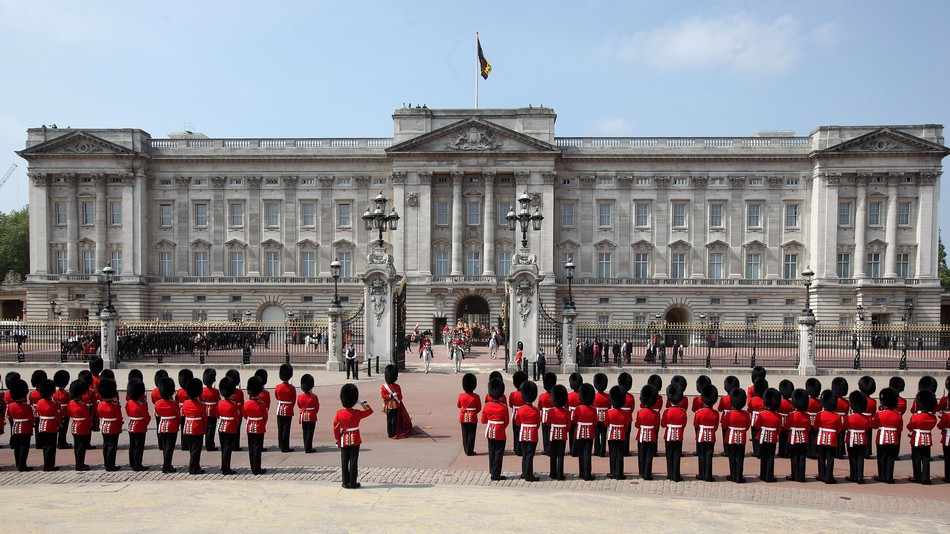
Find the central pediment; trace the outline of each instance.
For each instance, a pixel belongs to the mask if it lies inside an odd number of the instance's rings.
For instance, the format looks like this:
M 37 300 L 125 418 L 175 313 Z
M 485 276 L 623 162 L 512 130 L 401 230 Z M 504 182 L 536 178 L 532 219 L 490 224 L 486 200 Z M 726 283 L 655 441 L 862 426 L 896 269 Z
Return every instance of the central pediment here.
M 906 154 L 911 153 L 922 154 L 946 155 L 950 150 L 943 146 L 900 131 L 894 128 L 884 127 L 830 147 L 820 152 L 827 154 Z
M 20 156 L 26 159 L 36 156 L 64 155 L 73 156 L 103 156 L 134 155 L 134 151 L 112 142 L 80 130 L 76 130 L 18 152 Z
M 394 145 L 386 150 L 389 154 L 421 153 L 469 154 L 478 153 L 560 153 L 559 149 L 555 146 L 532 137 L 481 119 L 472 117 Z

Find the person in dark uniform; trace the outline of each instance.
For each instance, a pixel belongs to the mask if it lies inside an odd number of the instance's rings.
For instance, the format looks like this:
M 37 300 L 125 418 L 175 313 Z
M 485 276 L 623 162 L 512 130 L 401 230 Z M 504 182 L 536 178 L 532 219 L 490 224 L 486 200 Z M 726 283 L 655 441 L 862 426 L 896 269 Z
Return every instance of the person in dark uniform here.
M 158 421 L 158 444 L 163 456 L 163 473 L 173 473 L 177 471 L 172 463 L 179 426 L 180 412 L 175 396 L 175 382 L 170 376 L 161 379 L 158 385 L 160 400 L 156 402 L 154 406 L 155 416 Z
M 349 380 L 351 376 L 351 373 L 354 380 L 358 380 L 358 360 L 354 345 L 351 342 L 345 351 L 344 358 L 346 369 L 346 376 Z
M 200 459 L 207 428 L 208 420 L 206 407 L 200 400 L 204 387 L 202 380 L 197 378 L 193 378 L 186 384 L 187 400 L 183 403 L 182 410 L 184 424 L 182 431 L 189 454 L 189 475 L 204 474 L 205 470 L 200 467 Z

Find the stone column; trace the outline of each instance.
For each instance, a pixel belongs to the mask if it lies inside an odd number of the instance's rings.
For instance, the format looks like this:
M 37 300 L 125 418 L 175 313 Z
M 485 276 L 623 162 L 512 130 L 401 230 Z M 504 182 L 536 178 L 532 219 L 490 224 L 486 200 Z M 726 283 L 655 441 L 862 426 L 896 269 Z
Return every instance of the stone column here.
M 139 267 L 137 256 L 143 255 L 136 252 L 135 248 L 134 229 L 138 224 L 137 219 L 133 218 L 135 207 L 133 199 L 133 183 L 131 174 L 123 174 L 121 177 L 121 194 L 122 218 L 121 241 L 121 248 L 123 252 L 123 266 L 124 274 L 138 276 L 142 275 L 144 271 Z
M 68 263 L 67 274 L 75 274 L 79 272 L 79 255 L 78 248 L 79 232 L 78 193 L 78 176 L 74 174 L 64 175 L 67 186 L 67 253 Z
M 144 171 L 136 170 L 133 175 L 124 177 L 131 185 L 133 199 L 129 207 L 132 217 L 128 227 L 124 227 L 126 232 L 131 232 L 132 251 L 133 272 L 139 276 L 149 271 L 146 264 L 151 256 L 153 243 L 148 242 L 148 217 L 149 209 L 146 201 L 147 197 L 148 179 Z M 180 244 L 175 254 L 180 254 L 182 250 L 187 250 L 186 244 Z M 123 184 L 127 187 L 130 184 Z
M 111 369 L 115 367 L 118 362 L 117 357 L 117 351 L 116 322 L 117 316 L 114 311 L 103 309 L 100 312 L 101 334 L 101 356 L 104 362 L 104 368 Z
M 300 254 L 298 245 L 300 226 L 297 219 L 297 211 L 299 207 L 297 199 L 298 195 L 297 190 L 298 176 L 282 176 L 281 178 L 284 194 L 284 198 L 282 202 L 282 217 L 280 231 L 282 236 L 281 241 L 284 245 L 281 250 L 281 270 L 284 276 L 299 276 Z
M 330 264 L 337 256 L 337 251 L 333 245 L 336 226 L 336 206 L 334 201 L 333 192 L 334 176 L 323 175 L 318 177 L 320 188 L 317 215 L 319 228 L 318 232 L 319 240 L 318 256 L 319 276 L 325 278 L 330 276 Z M 358 212 L 354 204 L 353 210 Z M 359 219 L 358 223 L 363 222 Z
M 512 355 L 516 351 L 518 342 L 523 343 L 523 354 L 526 359 L 530 359 L 537 353 L 539 346 L 539 284 L 543 277 L 539 275 L 537 257 L 523 249 L 513 255 L 512 264 L 512 273 L 507 279 L 509 298 L 509 344 Z
M 494 184 L 496 173 L 495 171 L 483 171 L 482 176 L 484 183 L 484 212 L 483 225 L 484 253 L 482 273 L 483 276 L 495 276 L 495 235 L 497 223 L 497 218 L 495 212 Z
M 262 213 L 261 190 L 262 176 L 247 176 L 246 180 L 249 191 L 245 206 L 245 233 L 248 242 L 246 262 L 248 276 L 260 276 L 263 271 L 263 261 L 264 253 L 261 245 L 262 239 Z
M 887 245 L 885 256 L 884 278 L 897 278 L 897 253 L 898 249 L 897 236 L 898 208 L 898 186 L 901 178 L 900 174 L 890 173 L 886 178 L 888 192 L 887 209 L 885 232 L 885 238 Z
M 463 223 L 464 225 L 462 194 L 462 189 L 464 173 L 457 171 L 451 173 L 453 188 L 452 223 L 452 230 L 451 276 L 459 276 L 463 275 Z
M 227 256 L 224 243 L 228 234 L 229 218 L 229 209 L 225 191 L 226 177 L 220 176 L 211 177 L 212 194 L 211 204 L 209 208 L 210 224 L 213 236 L 222 236 L 222 239 L 215 239 L 211 247 L 211 271 L 213 275 L 222 276 L 229 271 L 229 260 Z M 187 243 L 180 243 L 179 247 L 187 247 Z M 249 259 L 245 257 L 245 263 Z
M 934 190 L 939 186 L 939 173 L 921 173 L 918 177 L 918 194 L 916 212 L 916 240 L 918 244 L 915 271 L 915 278 L 936 278 L 936 264 L 937 260 L 935 256 L 938 249 L 938 232 L 933 231 L 939 228 L 938 212 L 935 199 L 939 199 L 939 191 Z
M 343 349 L 342 342 L 342 321 L 343 311 L 341 306 L 332 303 L 327 312 L 328 316 L 328 359 L 326 367 L 326 371 L 339 372 L 344 370 L 344 364 L 341 358 Z
M 409 270 L 413 260 L 407 252 L 406 241 L 406 225 L 409 221 L 409 215 L 406 205 L 406 172 L 393 172 L 391 175 L 391 181 L 393 190 L 392 199 L 392 209 L 395 209 L 400 216 L 403 226 L 397 231 L 393 231 L 390 236 L 394 259 L 394 263 L 399 264 L 404 273 Z
M 555 184 L 557 175 L 555 171 L 540 172 L 542 178 L 541 199 L 541 210 L 543 217 L 541 232 L 534 232 L 538 237 L 537 246 L 539 251 L 539 271 L 542 276 L 550 278 L 553 283 L 557 270 L 556 265 L 559 260 L 556 256 L 555 247 L 556 226 L 557 222 L 555 195 Z
M 858 175 L 856 179 L 857 189 L 856 208 L 854 224 L 855 233 L 854 266 L 853 278 L 864 278 L 867 276 L 866 269 L 867 258 L 866 257 L 866 244 L 867 240 L 866 235 L 867 226 L 866 185 L 870 176 L 863 173 Z
M 562 331 L 562 364 L 560 372 L 567 374 L 576 372 L 578 368 L 575 358 L 576 342 L 575 324 L 577 312 L 573 307 L 569 308 L 566 307 L 562 313 L 563 326 Z
M 817 321 L 813 313 L 810 309 L 805 309 L 799 316 L 798 321 L 800 330 L 799 349 L 799 374 L 802 376 L 813 376 L 818 372 L 815 363 L 815 330 Z
M 364 350 L 365 358 L 379 357 L 384 362 L 398 365 L 394 357 L 393 345 L 394 335 L 393 315 L 394 311 L 393 298 L 396 275 L 392 257 L 383 250 L 378 248 L 367 257 L 367 267 L 362 277 L 364 284 Z
M 420 221 L 419 244 L 431 244 L 432 240 L 432 190 L 431 186 L 432 176 L 432 172 L 417 172 L 419 183 L 418 214 L 417 219 Z M 432 271 L 432 250 L 431 246 L 418 246 L 413 248 L 418 249 L 418 270 L 421 275 L 431 275 Z
M 30 200 L 29 221 L 32 237 L 30 241 L 30 257 L 34 267 L 31 271 L 35 274 L 45 274 L 51 271 L 49 263 L 52 255 L 55 265 L 55 257 L 52 253 L 50 246 L 50 225 L 54 219 L 48 216 L 50 209 L 48 178 L 46 174 L 30 173 L 31 186 L 29 196 Z
M 112 257 L 108 257 L 107 234 L 107 230 L 109 222 L 108 217 L 108 210 L 109 208 L 106 195 L 106 176 L 102 174 L 95 174 L 93 178 L 95 185 L 95 239 L 96 243 L 95 248 L 95 252 L 96 270 L 101 270 Z

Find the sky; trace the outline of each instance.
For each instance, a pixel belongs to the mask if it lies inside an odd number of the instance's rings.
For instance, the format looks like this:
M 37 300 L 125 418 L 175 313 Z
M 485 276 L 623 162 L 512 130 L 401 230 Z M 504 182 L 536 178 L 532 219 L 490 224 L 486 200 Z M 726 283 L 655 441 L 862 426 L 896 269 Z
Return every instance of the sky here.
M 479 86 L 479 108 L 500 108 L 544 105 L 557 111 L 557 136 L 750 136 L 761 130 L 791 130 L 802 136 L 823 125 L 945 124 L 950 122 L 948 40 L 950 2 L 941 0 L 895 1 L 650 0 L 494 1 L 296 1 L 192 0 L 140 1 L 0 0 L 0 177 L 13 163 L 18 166 L 0 193 L 0 211 L 7 212 L 28 203 L 27 163 L 13 152 L 24 148 L 27 128 L 50 124 L 80 128 L 140 128 L 159 139 L 188 127 L 212 137 L 392 137 L 391 113 L 405 103 L 436 108 L 474 108 L 476 67 L 475 32 L 479 32 L 483 49 L 494 70 Z M 940 209 L 941 226 L 950 228 L 950 192 L 945 187 Z

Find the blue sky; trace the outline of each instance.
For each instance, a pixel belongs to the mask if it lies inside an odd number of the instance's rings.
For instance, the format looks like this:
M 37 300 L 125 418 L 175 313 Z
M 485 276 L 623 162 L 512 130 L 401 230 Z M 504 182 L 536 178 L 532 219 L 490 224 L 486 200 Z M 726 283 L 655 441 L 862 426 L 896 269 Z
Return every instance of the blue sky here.
M 0 193 L 0 212 L 17 208 L 27 202 L 26 163 L 12 152 L 25 146 L 26 128 L 55 123 L 60 126 L 141 128 L 160 138 L 189 124 L 210 137 L 363 137 L 392 135 L 391 112 L 404 103 L 461 108 L 474 106 L 475 31 L 494 70 L 480 85 L 480 107 L 549 106 L 558 113 L 558 136 L 747 136 L 759 130 L 792 130 L 802 136 L 821 125 L 950 123 L 946 92 L 950 70 L 947 54 L 950 1 L 685 1 L 681 0 L 504 2 L 386 1 L 210 1 L 0 0 L 0 174 L 15 162 L 19 167 Z M 950 190 L 941 201 L 941 226 L 950 228 Z

